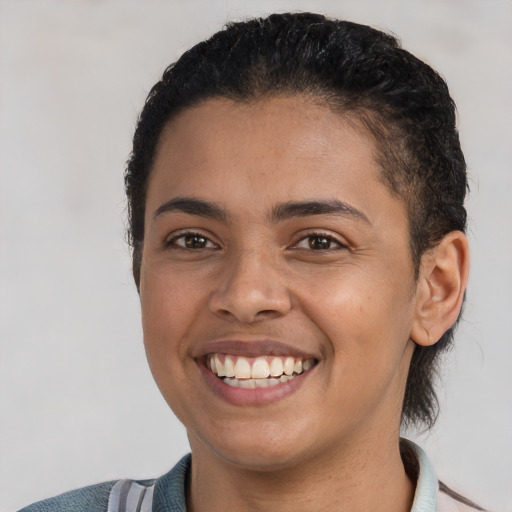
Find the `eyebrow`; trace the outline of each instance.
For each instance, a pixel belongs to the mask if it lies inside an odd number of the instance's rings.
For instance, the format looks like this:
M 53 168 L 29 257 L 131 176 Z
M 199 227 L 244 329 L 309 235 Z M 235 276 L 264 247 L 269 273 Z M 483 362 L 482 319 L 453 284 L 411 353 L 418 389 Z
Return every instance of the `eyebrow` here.
M 365 214 L 347 203 L 333 199 L 331 200 L 319 200 L 300 202 L 290 202 L 278 205 L 272 210 L 270 218 L 274 222 L 280 222 L 295 217 L 303 217 L 315 215 L 335 215 L 362 220 L 370 224 L 369 220 Z
M 337 215 L 345 217 L 358 219 L 370 223 L 365 214 L 347 203 L 334 199 L 329 200 L 318 200 L 298 202 L 289 202 L 276 205 L 271 211 L 269 216 L 270 222 L 277 223 L 296 217 L 304 217 L 316 215 Z M 154 213 L 153 218 L 156 218 L 165 213 L 175 211 L 181 212 L 202 217 L 211 218 L 225 223 L 229 214 L 219 205 L 213 202 L 203 200 L 191 197 L 177 197 L 161 205 Z
M 154 219 L 166 212 L 176 211 L 197 216 L 211 218 L 221 221 L 226 221 L 227 215 L 224 209 L 215 203 L 194 198 L 184 197 L 177 197 L 161 205 L 155 212 L 153 216 Z

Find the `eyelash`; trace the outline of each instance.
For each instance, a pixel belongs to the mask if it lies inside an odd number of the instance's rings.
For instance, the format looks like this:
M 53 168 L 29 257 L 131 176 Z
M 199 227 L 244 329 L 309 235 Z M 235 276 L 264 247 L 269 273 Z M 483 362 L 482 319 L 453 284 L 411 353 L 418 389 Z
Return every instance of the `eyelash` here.
M 295 243 L 291 247 L 291 249 L 302 250 L 300 249 L 310 250 L 314 252 L 323 252 L 334 251 L 347 248 L 347 246 L 334 238 L 332 235 L 320 232 L 314 232 L 302 237 Z M 220 247 L 213 242 L 206 236 L 198 232 L 186 232 L 176 235 L 165 243 L 165 247 L 177 247 L 181 249 L 193 251 L 204 249 L 217 249 Z M 187 246 L 186 238 L 192 238 L 201 239 L 205 246 L 199 247 Z M 321 243 L 325 242 L 330 247 L 313 247 L 313 240 L 321 240 Z M 309 241 L 307 247 L 300 247 L 301 242 Z M 176 242 L 181 239 L 185 242 L 181 245 Z M 212 246 L 208 247 L 209 243 Z M 330 246 L 335 244 L 335 247 Z
M 331 235 L 331 234 L 319 232 L 313 232 L 315 233 L 310 233 L 300 239 L 294 244 L 292 248 L 297 249 L 305 249 L 310 250 L 316 252 L 325 252 L 346 249 L 347 245 L 344 244 Z M 314 248 L 310 245 L 313 239 L 322 239 L 330 244 L 333 244 L 337 247 L 318 248 Z M 300 242 L 309 240 L 308 247 L 298 247 Z
M 191 251 L 203 249 L 216 249 L 220 247 L 213 242 L 206 236 L 201 233 L 197 232 L 184 232 L 175 236 L 169 240 L 164 243 L 167 248 L 174 246 L 184 250 L 191 250 Z M 187 238 L 195 238 L 193 237 L 203 239 L 206 245 L 210 244 L 214 247 L 187 247 L 185 240 Z M 177 243 L 179 239 L 183 239 L 184 241 L 183 245 Z

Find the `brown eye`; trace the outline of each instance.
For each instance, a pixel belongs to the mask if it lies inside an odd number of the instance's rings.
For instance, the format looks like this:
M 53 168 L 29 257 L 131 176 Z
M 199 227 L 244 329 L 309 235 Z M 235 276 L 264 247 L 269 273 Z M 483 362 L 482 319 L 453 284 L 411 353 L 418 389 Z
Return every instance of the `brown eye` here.
M 310 249 L 315 250 L 326 250 L 332 247 L 333 240 L 327 237 L 320 235 L 316 236 L 312 236 L 308 237 L 308 244 Z
M 202 248 L 206 247 L 207 243 L 207 239 L 204 237 L 200 235 L 188 235 L 183 237 L 185 246 L 190 249 L 195 249 Z
M 298 249 L 305 249 L 315 251 L 329 251 L 341 249 L 347 247 L 328 234 L 314 233 L 304 237 L 297 242 L 294 247 Z
M 166 244 L 171 247 L 173 246 L 193 250 L 206 249 L 217 248 L 217 245 L 212 242 L 206 237 L 198 233 L 185 233 L 175 237 Z

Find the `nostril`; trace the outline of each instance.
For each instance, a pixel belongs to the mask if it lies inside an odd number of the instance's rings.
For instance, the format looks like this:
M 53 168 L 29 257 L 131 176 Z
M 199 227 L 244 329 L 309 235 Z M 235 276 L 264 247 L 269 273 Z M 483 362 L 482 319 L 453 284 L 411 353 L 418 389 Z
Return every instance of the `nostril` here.
M 226 319 L 232 319 L 241 322 L 250 324 L 256 322 L 263 320 L 268 320 L 281 315 L 279 311 L 271 309 L 260 310 L 253 314 L 252 312 L 248 311 L 231 311 L 228 309 L 221 309 L 216 312 Z
M 260 278 L 248 280 L 243 278 L 238 274 L 233 273 L 224 285 L 213 291 L 209 299 L 208 307 L 214 313 L 226 319 L 233 319 L 245 323 L 250 323 L 260 320 L 270 319 L 287 313 L 291 308 L 291 300 L 287 288 L 278 282 L 272 279 L 271 285 L 267 281 Z

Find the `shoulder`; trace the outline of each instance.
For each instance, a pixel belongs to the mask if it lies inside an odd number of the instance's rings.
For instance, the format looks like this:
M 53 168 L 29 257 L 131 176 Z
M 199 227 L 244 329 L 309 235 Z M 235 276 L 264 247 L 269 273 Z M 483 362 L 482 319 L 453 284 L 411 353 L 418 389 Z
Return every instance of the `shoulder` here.
M 20 510 L 19 512 L 107 512 L 110 493 L 116 482 L 112 481 L 86 487 L 67 492 L 58 496 L 32 504 Z
M 172 470 L 156 480 L 120 480 L 107 482 L 74 490 L 49 499 L 32 504 L 17 512 L 113 512 L 129 510 L 136 510 L 142 512 L 149 512 L 153 508 L 171 510 L 178 512 L 186 512 L 185 495 L 185 484 L 191 464 L 191 457 L 189 453 L 180 460 Z

